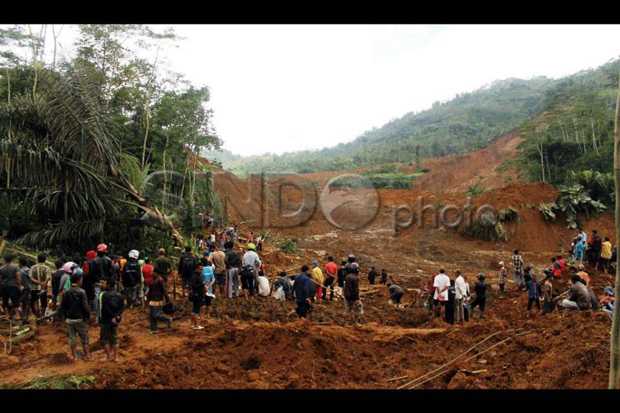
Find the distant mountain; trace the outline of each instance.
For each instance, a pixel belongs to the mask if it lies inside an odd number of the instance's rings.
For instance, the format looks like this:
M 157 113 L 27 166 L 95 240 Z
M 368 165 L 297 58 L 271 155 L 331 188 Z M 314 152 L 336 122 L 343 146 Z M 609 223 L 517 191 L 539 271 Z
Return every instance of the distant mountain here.
M 613 61 L 601 67 L 556 80 L 543 77 L 537 77 L 527 80 L 512 78 L 495 81 L 472 92 L 460 94 L 450 101 L 434 103 L 430 109 L 417 113 L 409 113 L 382 126 L 367 131 L 350 143 L 341 144 L 328 148 L 287 153 L 280 155 L 268 154 L 246 157 L 227 156 L 221 158 L 224 168 L 239 174 L 286 171 L 302 173 L 325 170 L 341 170 L 392 162 L 415 162 L 417 150 L 421 158 L 468 152 L 485 147 L 490 141 L 509 132 L 520 128 L 552 105 L 557 105 L 559 100 L 570 97 L 571 89 L 566 85 L 588 83 L 592 85 L 603 84 L 608 88 L 609 78 L 602 73 L 612 72 L 619 61 Z
M 239 155 L 237 155 L 228 150 L 224 149 L 219 149 L 221 150 L 203 151 L 201 154 L 201 156 L 210 160 L 221 163 L 222 165 L 226 165 L 232 162 L 241 160 L 243 158 Z

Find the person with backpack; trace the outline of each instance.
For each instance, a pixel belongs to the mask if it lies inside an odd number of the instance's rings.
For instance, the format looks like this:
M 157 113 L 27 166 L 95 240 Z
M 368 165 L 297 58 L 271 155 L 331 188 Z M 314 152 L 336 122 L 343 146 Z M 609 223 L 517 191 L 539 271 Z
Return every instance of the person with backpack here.
M 190 288 L 189 284 L 194 274 L 198 261 L 192 252 L 190 246 L 186 246 L 184 251 L 181 256 L 179 260 L 178 269 L 178 274 L 181 276 L 182 284 L 183 295 L 188 296 Z
M 116 291 L 113 287 L 107 280 L 102 280 L 101 285 L 102 291 L 97 299 L 99 303 L 98 307 L 100 312 L 97 315 L 97 319 L 100 326 L 100 342 L 104 347 L 106 354 L 107 360 L 112 361 L 116 361 L 118 353 L 118 327 L 121 321 L 122 313 L 124 309 L 124 299 L 122 295 Z
M 262 263 L 256 251 L 256 246 L 252 243 L 247 243 L 247 250 L 242 259 L 242 270 L 241 274 L 242 278 L 242 288 L 243 288 L 245 297 L 248 298 L 248 292 L 253 297 L 257 291 L 257 284 L 256 280 L 258 275 L 258 271 Z
M 90 310 L 87 297 L 85 291 L 80 287 L 81 281 L 81 274 L 76 270 L 80 267 L 76 264 L 70 261 L 71 269 L 66 266 L 65 270 L 69 270 L 69 274 L 71 286 L 68 290 L 64 292 L 60 308 L 60 314 L 65 320 L 71 353 L 73 362 L 78 359 L 77 346 L 77 337 L 79 337 L 81 342 L 84 354 L 84 360 L 90 360 L 88 328 L 90 316 Z
M 242 264 L 240 256 L 234 249 L 234 244 L 230 241 L 226 241 L 224 246 L 225 250 L 226 278 L 226 296 L 231 299 L 238 297 L 239 287 L 239 278 L 240 268 Z
M 484 314 L 486 302 L 486 292 L 487 286 L 485 282 L 485 277 L 484 273 L 478 273 L 478 280 L 474 287 L 474 291 L 476 295 L 475 300 L 471 303 L 470 310 L 473 318 L 473 311 L 475 307 L 479 307 L 480 311 L 480 319 L 484 318 Z
M 158 327 L 158 322 L 161 321 L 167 323 L 168 328 L 172 328 L 172 319 L 163 313 L 163 308 L 166 303 L 170 302 L 167 291 L 166 282 L 160 273 L 156 272 L 155 273 L 153 281 L 147 290 L 147 300 L 149 308 L 149 312 L 150 330 L 151 334 L 156 334 Z
M 125 298 L 127 308 L 131 308 L 137 304 L 138 294 L 138 290 L 142 277 L 142 271 L 138 262 L 139 255 L 139 251 L 135 250 L 131 250 L 128 255 L 129 259 L 123 269 L 121 278 L 123 294 Z

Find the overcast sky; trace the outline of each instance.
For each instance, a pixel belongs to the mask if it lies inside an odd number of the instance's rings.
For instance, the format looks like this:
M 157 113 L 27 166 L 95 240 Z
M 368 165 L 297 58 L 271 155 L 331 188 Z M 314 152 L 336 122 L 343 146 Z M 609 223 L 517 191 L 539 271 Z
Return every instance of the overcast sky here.
M 495 80 L 510 77 L 528 78 L 541 75 L 555 78 L 600 65 L 620 55 L 620 26 L 532 26 L 510 25 L 503 26 L 333 25 L 246 25 L 181 25 L 174 28 L 184 38 L 178 48 L 167 51 L 172 69 L 185 74 L 196 85 L 208 85 L 211 91 L 215 126 L 225 148 L 242 155 L 321 148 L 352 140 L 365 131 L 411 111 L 419 111 L 430 107 L 434 101 L 450 99 L 458 93 L 471 91 Z

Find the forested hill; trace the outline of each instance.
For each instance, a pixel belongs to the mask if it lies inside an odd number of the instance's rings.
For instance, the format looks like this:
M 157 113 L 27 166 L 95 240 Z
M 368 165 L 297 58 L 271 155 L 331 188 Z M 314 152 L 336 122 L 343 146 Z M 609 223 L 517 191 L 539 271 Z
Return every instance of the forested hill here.
M 279 155 L 269 154 L 236 159 L 231 153 L 207 154 L 209 158 L 221 161 L 225 168 L 240 174 L 264 171 L 283 171 L 306 172 L 324 170 L 339 170 L 394 161 L 409 162 L 416 160 L 416 149 L 421 157 L 437 156 L 466 152 L 484 147 L 493 139 L 516 128 L 533 115 L 541 111 L 546 91 L 554 84 L 553 80 L 543 77 L 539 77 L 528 80 L 510 79 L 498 81 L 470 93 L 461 94 L 447 102 L 436 102 L 430 109 L 417 113 L 409 113 L 380 127 L 367 131 L 352 142 L 321 150 L 296 152 Z

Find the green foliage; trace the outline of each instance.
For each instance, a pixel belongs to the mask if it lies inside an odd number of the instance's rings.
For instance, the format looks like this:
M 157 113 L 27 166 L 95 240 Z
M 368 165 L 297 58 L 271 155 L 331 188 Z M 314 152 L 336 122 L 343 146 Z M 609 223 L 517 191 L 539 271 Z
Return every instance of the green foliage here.
M 610 175 L 613 162 L 613 129 L 620 60 L 613 60 L 593 70 L 584 71 L 557 81 L 546 91 L 542 102 L 543 112 L 524 123 L 520 129 L 520 133 L 524 140 L 520 147 L 520 155 L 519 164 L 525 176 L 533 180 L 545 181 L 557 185 L 570 185 L 578 183 L 590 191 L 592 198 L 608 205 L 613 206 L 613 197 L 609 187 Z
M 0 226 L 11 237 L 36 246 L 63 245 L 70 249 L 101 241 L 121 245 L 140 247 L 145 229 L 141 219 L 145 213 L 161 229 L 172 232 L 199 211 L 218 208 L 210 180 L 197 178 L 195 172 L 210 172 L 193 155 L 204 150 L 219 148 L 220 142 L 211 127 L 211 112 L 204 105 L 209 99 L 208 88 L 188 85 L 180 75 L 164 76 L 156 64 L 139 59 L 135 50 L 153 48 L 176 38 L 172 32 L 156 33 L 143 25 L 81 25 L 73 59 L 59 64 L 44 61 L 40 36 L 24 35 L 24 27 L 0 31 L 0 44 L 9 46 L 13 52 L 24 46 L 33 50 L 32 62 L 6 58 L 0 61 L 0 175 L 0 204 L 4 205 Z M 174 204 L 179 206 L 189 205 L 189 212 L 167 215 L 161 214 L 174 203 L 164 197 L 150 198 L 146 196 L 148 172 L 165 170 L 164 176 L 177 176 L 176 182 L 166 182 L 166 189 L 177 195 Z
M 61 376 L 54 376 L 54 377 L 35 379 L 22 388 L 28 390 L 74 390 L 79 389 L 84 385 L 90 385 L 94 384 L 96 380 L 95 376 L 90 375 L 86 376 L 72 375 L 65 375 Z
M 481 183 L 479 182 L 475 184 L 470 186 L 469 187 L 466 192 L 467 196 L 475 197 L 481 195 L 485 190 Z
M 579 222 L 579 217 L 583 215 L 587 217 L 604 211 L 608 208 L 604 204 L 594 199 L 589 195 L 588 190 L 579 184 L 568 186 L 559 186 L 560 194 L 554 203 L 541 203 L 538 208 L 546 221 L 555 221 L 561 215 L 565 217 L 569 228 L 574 229 L 580 227 Z
M 484 213 L 477 219 L 471 222 L 471 224 L 463 228 L 463 232 L 466 236 L 487 241 L 507 241 L 507 234 L 504 227 L 498 218 L 489 212 L 490 213 Z
M 287 240 L 282 241 L 279 245 L 280 250 L 286 253 L 295 253 L 297 250 L 297 245 L 295 241 L 290 239 L 285 239 Z

